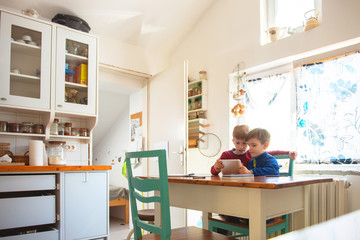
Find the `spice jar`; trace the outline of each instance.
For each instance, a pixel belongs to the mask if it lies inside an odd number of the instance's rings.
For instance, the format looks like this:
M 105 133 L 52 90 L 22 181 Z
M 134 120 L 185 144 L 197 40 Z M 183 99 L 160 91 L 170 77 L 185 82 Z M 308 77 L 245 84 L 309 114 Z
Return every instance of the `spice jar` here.
M 44 134 L 44 129 L 42 124 L 35 124 L 34 127 L 34 133 L 39 134 Z
M 21 128 L 21 124 L 13 123 L 9 123 L 7 127 L 7 131 L 10 132 L 20 133 Z
M 89 136 L 88 135 L 88 129 L 82 128 L 80 128 L 79 131 L 79 135 L 85 137 Z
M 22 123 L 21 132 L 26 133 L 34 133 L 34 128 L 33 130 L 34 124 L 31 122 L 24 122 Z
M 52 125 L 51 124 L 50 133 L 52 135 L 58 135 L 58 127 L 59 119 L 55 118 Z
M 72 135 L 71 129 L 72 127 L 72 123 L 68 122 L 65 123 L 64 134 L 69 136 Z
M 71 135 L 74 136 L 80 136 L 79 129 L 80 128 L 72 128 L 71 131 Z
M 4 121 L 0 121 L 0 132 L 6 132 L 7 130 L 7 126 L 8 122 Z
M 58 126 L 58 135 L 64 135 L 65 134 L 64 130 L 65 132 L 65 125 L 63 123 L 59 123 Z
M 47 152 L 48 157 L 48 161 L 49 165 L 66 165 L 66 162 L 64 150 L 64 145 L 67 143 L 64 141 L 49 141 L 49 146 Z

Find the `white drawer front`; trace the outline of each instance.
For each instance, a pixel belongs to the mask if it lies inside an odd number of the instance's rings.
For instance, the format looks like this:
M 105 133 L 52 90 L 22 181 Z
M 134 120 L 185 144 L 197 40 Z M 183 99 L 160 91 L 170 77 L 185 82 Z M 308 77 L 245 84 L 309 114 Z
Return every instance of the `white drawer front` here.
M 21 227 L 38 225 L 55 223 L 56 207 L 55 195 L 51 195 L 47 196 L 24 197 L 14 198 L 4 198 L 0 199 L 0 214 L 1 218 L 0 225 L 0 230 Z
M 48 175 L 22 175 L 4 176 L 0 176 L 0 192 L 8 192 L 25 191 L 48 190 L 52 190 L 56 188 L 55 174 L 50 174 Z
M 4 237 L 0 237 L 0 240 L 58 240 L 59 238 L 59 234 L 57 229 L 53 229 L 53 230 L 28 234 L 18 235 Z

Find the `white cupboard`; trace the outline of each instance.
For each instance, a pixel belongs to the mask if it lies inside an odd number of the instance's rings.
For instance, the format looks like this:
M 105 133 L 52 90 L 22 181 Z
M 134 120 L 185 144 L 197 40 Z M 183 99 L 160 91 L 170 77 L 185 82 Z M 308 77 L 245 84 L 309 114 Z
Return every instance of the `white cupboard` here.
M 65 239 L 89 239 L 103 236 L 108 234 L 108 216 L 107 211 L 108 205 L 106 204 L 108 201 L 107 173 L 101 172 L 78 172 L 76 173 L 65 173 L 64 180 L 64 231 Z
M 1 81 L 0 96 L 0 104 L 15 106 L 36 108 L 43 109 L 50 109 L 51 63 L 51 34 L 52 28 L 51 24 L 42 23 L 10 14 L 11 13 L 1 12 L 0 39 L 0 50 L 1 54 L 0 67 L 0 77 Z

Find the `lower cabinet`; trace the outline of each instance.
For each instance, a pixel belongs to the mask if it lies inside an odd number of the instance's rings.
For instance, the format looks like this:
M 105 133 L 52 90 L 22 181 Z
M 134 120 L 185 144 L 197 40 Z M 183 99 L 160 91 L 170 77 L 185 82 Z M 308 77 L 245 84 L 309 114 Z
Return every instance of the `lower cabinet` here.
M 64 231 L 65 239 L 89 239 L 106 236 L 108 235 L 108 177 L 106 172 L 76 172 L 72 173 L 66 172 L 64 176 Z

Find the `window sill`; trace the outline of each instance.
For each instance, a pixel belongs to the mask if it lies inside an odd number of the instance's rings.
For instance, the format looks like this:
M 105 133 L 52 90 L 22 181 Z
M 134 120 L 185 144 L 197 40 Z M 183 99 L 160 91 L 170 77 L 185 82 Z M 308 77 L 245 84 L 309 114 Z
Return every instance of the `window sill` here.
M 316 164 L 295 164 L 294 169 L 295 174 L 320 174 L 343 175 L 341 176 L 348 175 L 356 175 L 360 176 L 360 164 L 351 164 L 347 165 L 341 164 L 320 164 L 322 165 Z

